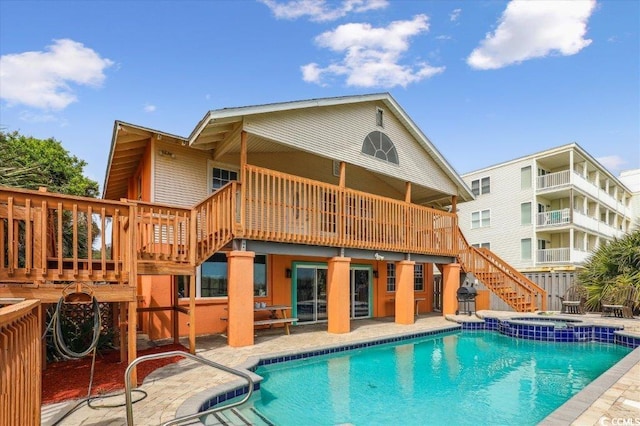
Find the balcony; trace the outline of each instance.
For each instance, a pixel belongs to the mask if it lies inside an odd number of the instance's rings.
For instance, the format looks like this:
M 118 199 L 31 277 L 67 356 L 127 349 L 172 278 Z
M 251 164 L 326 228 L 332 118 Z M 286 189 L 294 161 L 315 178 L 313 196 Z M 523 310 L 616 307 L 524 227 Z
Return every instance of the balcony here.
M 575 209 L 572 216 L 570 209 L 562 209 L 538 213 L 536 217 L 536 224 L 538 229 L 550 229 L 556 227 L 562 227 L 571 224 L 578 226 L 592 233 L 601 234 L 608 238 L 619 238 L 623 236 L 625 232 L 596 219 L 585 214 Z
M 576 187 L 593 198 L 598 200 L 609 208 L 615 211 L 620 212 L 627 216 L 631 215 L 631 209 L 619 201 L 593 183 L 589 181 L 579 174 L 568 170 L 552 173 L 542 176 L 537 176 L 536 187 L 538 192 L 546 193 L 558 190 L 567 189 L 572 186 Z
M 575 249 L 567 248 L 556 248 L 554 249 L 545 249 L 536 251 L 536 263 L 540 265 L 565 264 L 584 264 L 591 253 Z

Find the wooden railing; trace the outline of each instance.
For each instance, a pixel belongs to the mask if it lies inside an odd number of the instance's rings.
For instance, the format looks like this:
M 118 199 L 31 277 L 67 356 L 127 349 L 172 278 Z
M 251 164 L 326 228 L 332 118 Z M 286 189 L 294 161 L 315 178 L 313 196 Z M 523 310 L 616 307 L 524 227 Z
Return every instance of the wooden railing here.
M 180 263 L 190 263 L 192 259 L 189 252 L 190 248 L 191 234 L 190 224 L 193 210 L 187 208 L 151 203 L 137 202 L 135 206 L 135 223 L 136 229 L 135 238 L 136 256 L 137 260 L 150 261 L 168 261 Z
M 40 334 L 41 320 L 39 312 L 40 301 L 36 300 L 30 300 L 0 308 L 0 425 L 40 425 L 41 419 L 41 368 L 42 356 L 40 340 Z
M 195 264 L 199 264 L 218 251 L 233 238 L 239 219 L 237 204 L 238 184 L 234 180 L 221 188 L 194 207 L 192 211 L 192 227 L 194 259 Z
M 455 232 L 457 225 L 456 215 L 446 212 L 316 181 L 249 165 L 245 169 L 241 190 L 244 214 L 241 219 L 241 233 L 243 238 L 293 243 L 392 251 L 449 256 L 456 256 Z
M 59 194 L 10 188 L 0 188 L 0 282 L 71 281 L 93 281 L 122 282 L 128 279 L 131 244 L 129 237 L 130 207 L 127 203 L 70 196 Z
M 546 310 L 547 297 L 545 291 L 501 259 L 488 249 L 478 249 L 469 245 L 461 231 L 457 231 L 457 240 L 459 253 L 458 258 L 463 271 L 472 273 L 489 289 L 497 295 L 517 312 L 531 312 L 539 309 Z

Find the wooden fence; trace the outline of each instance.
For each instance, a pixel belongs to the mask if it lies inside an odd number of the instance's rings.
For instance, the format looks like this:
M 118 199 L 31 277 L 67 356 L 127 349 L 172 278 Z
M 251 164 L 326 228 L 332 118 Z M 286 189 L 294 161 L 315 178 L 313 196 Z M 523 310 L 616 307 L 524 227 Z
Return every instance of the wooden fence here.
M 39 425 L 41 421 L 41 367 L 42 357 L 40 337 L 40 300 L 29 300 L 0 308 L 0 425 L 18 425 L 22 426 Z

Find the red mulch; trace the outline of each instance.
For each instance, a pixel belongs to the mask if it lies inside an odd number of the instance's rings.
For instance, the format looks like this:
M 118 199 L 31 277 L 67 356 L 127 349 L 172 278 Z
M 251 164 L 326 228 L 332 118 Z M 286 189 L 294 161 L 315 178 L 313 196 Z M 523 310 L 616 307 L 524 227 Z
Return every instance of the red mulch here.
M 72 399 L 82 398 L 87 396 L 90 377 L 92 357 L 88 356 L 81 359 L 48 364 L 42 375 L 42 404 L 54 403 Z M 124 390 L 124 373 L 127 367 L 126 363 L 120 363 L 120 351 L 110 351 L 106 353 L 97 353 L 92 390 L 92 395 L 98 395 L 119 390 Z M 183 357 L 175 356 L 167 358 L 146 361 L 137 365 L 137 372 L 138 384 L 141 384 L 145 377 L 155 370 L 166 365 L 180 361 Z M 170 344 L 136 352 L 140 356 L 150 354 L 177 350 L 186 352 L 189 350 L 182 345 Z

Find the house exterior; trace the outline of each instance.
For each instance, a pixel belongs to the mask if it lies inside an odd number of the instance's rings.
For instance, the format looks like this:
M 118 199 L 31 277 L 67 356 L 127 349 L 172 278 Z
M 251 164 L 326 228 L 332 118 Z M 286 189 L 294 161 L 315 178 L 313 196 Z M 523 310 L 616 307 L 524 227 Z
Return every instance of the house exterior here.
M 458 310 L 457 293 L 461 283 L 474 279 L 485 285 L 476 309 L 488 308 L 489 290 L 513 309 L 524 313 L 546 308 L 545 291 L 488 250 L 472 248 L 458 227 L 457 204 L 474 199 L 471 190 L 393 98 L 387 93 L 318 99 L 208 111 L 186 138 L 122 121 L 115 121 L 102 200 L 4 187 L 0 191 L 0 298 L 39 299 L 44 307 L 62 301 L 92 300 L 112 304 L 123 361 L 136 358 L 136 331 L 146 331 L 152 339 L 189 335 L 190 352 L 195 352 L 197 334 L 223 333 L 231 346 L 253 345 L 254 328 L 324 322 L 329 333 L 349 333 L 352 321 L 364 318 L 391 317 L 399 324 L 413 324 L 416 311 L 452 314 Z M 434 274 L 439 276 L 439 287 L 434 289 Z M 95 240 L 94 229 L 100 229 L 100 241 Z
M 188 137 L 180 137 L 122 122 L 115 123 L 112 147 L 104 185 L 104 199 L 127 199 L 188 209 L 234 182 L 241 182 L 234 202 L 247 199 L 242 228 L 250 231 L 247 238 L 234 238 L 211 250 L 193 272 L 195 287 L 189 288 L 186 270 L 167 274 L 140 275 L 138 286 L 140 325 L 152 338 L 167 337 L 172 317 L 154 309 L 171 304 L 172 292 L 177 290 L 179 303 L 187 307 L 192 290 L 196 292 L 196 334 L 232 332 L 232 254 L 249 254 L 238 269 L 253 283 L 241 309 L 251 309 L 255 303 L 292 306 L 290 313 L 299 323 L 328 321 L 330 329 L 345 332 L 350 319 L 399 315 L 398 281 L 408 271 L 414 298 L 422 299 L 416 307 L 411 299 L 407 320 L 413 322 L 413 309 L 431 311 L 433 266 L 442 269 L 457 264 L 453 235 L 456 216 L 434 207 L 472 199 L 470 191 L 448 163 L 389 94 L 375 94 L 224 109 L 207 113 Z M 406 230 L 397 223 L 412 214 L 432 240 L 415 245 L 404 241 Z M 333 274 L 340 274 L 338 301 L 340 311 L 332 322 L 330 286 Z M 153 230 L 157 243 L 167 239 L 167 228 Z M 180 333 L 186 332 L 188 318 L 181 318 Z M 415 212 L 403 211 L 407 205 L 417 207 Z M 138 273 L 154 272 L 138 266 Z
M 573 282 L 576 272 L 599 245 L 623 235 L 631 229 L 634 220 L 631 190 L 577 144 L 572 143 L 464 174 L 462 179 L 471 187 L 476 199 L 458 206 L 459 225 L 471 245 L 488 248 L 549 292 L 554 294 L 550 302 L 557 302 L 555 295 L 562 294 L 567 285 Z

